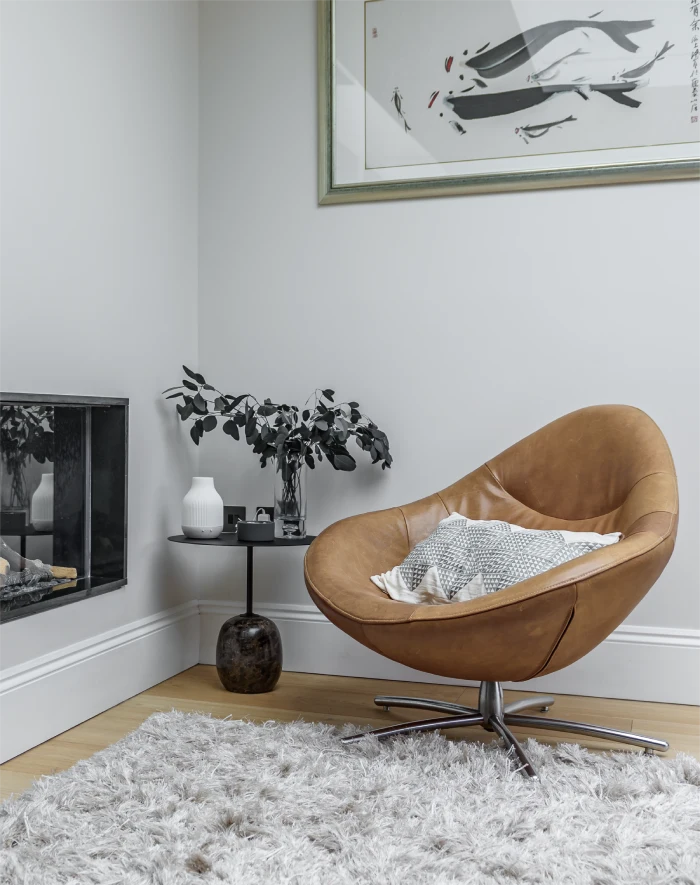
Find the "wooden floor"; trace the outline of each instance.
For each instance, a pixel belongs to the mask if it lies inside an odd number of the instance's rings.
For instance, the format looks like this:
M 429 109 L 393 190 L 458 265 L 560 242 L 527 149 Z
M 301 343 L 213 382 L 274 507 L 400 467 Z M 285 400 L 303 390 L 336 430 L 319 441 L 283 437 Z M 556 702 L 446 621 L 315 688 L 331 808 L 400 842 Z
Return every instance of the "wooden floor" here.
M 294 673 L 283 673 L 279 684 L 273 693 L 257 695 L 239 695 L 228 693 L 221 687 L 214 667 L 199 665 L 168 680 L 83 723 L 0 766 L 0 799 L 25 790 L 37 777 L 62 770 L 106 747 L 138 727 L 150 713 L 174 709 L 210 713 L 217 717 L 248 718 L 259 721 L 274 719 L 284 721 L 300 719 L 338 724 L 349 722 L 379 726 L 437 714 L 406 710 L 384 711 L 374 705 L 373 696 L 379 693 L 429 697 L 475 705 L 477 689 L 437 685 Z M 604 725 L 668 740 L 671 744 L 670 756 L 681 751 L 700 757 L 700 707 L 558 695 L 554 707 L 546 715 Z M 494 736 L 479 728 L 445 731 L 450 739 L 492 741 Z M 626 749 L 623 745 L 572 736 L 567 738 L 595 750 Z M 568 737 L 541 730 L 529 732 L 543 742 L 552 743 Z M 533 694 L 529 692 L 506 692 L 506 701 Z M 512 728 L 517 737 L 527 737 L 528 731 Z

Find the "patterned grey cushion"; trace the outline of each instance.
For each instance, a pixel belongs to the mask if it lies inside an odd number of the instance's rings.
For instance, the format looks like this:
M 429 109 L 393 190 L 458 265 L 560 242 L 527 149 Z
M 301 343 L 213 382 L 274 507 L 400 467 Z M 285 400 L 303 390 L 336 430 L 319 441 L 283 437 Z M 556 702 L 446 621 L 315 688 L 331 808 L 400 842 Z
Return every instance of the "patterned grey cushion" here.
M 375 576 L 372 580 L 393 598 L 406 601 L 415 593 L 414 601 L 439 602 L 461 601 L 500 590 L 619 540 L 619 532 L 605 535 L 554 530 L 531 530 L 500 521 L 483 521 L 471 520 L 458 514 L 453 514 L 440 523 L 435 531 L 412 550 L 402 564 L 381 576 Z

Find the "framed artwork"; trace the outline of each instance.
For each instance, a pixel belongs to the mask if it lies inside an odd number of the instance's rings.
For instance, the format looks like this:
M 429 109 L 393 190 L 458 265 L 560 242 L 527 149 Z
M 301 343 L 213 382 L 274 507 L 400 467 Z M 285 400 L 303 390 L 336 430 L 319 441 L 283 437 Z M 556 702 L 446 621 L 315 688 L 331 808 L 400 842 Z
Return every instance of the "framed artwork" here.
M 319 202 L 324 203 L 698 177 L 700 170 L 700 0 L 353 0 L 319 0 Z

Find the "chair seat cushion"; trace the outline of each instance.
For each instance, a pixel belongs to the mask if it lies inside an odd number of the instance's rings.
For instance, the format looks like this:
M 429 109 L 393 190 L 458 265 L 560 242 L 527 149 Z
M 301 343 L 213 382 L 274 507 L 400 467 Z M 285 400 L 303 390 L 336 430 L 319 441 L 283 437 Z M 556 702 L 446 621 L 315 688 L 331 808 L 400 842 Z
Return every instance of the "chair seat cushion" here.
M 621 533 L 615 532 L 603 535 L 592 532 L 578 532 L 558 530 L 534 530 L 496 520 L 472 520 L 455 512 L 440 522 L 435 531 L 413 549 L 402 563 L 389 571 L 372 577 L 372 581 L 394 600 L 413 603 L 438 604 L 467 601 L 511 586 L 585 554 L 620 541 Z

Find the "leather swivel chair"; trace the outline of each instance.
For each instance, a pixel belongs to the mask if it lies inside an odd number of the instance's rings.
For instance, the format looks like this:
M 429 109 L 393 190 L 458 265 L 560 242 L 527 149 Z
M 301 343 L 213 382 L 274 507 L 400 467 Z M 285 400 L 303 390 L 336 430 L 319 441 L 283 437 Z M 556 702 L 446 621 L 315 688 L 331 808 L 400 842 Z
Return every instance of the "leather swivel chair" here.
M 668 742 L 594 725 L 521 714 L 525 709 L 547 709 L 555 699 L 543 695 L 504 705 L 501 681 L 524 681 L 562 669 L 596 648 L 627 616 L 660 576 L 673 551 L 678 519 L 677 481 L 671 454 L 659 427 L 643 412 L 630 406 L 607 405 L 585 408 L 562 417 L 519 442 L 446 489 L 412 504 L 340 520 L 322 532 L 309 548 L 305 560 L 305 580 L 311 597 L 328 619 L 359 642 L 390 659 L 431 674 L 481 682 L 478 708 L 418 698 L 376 697 L 377 706 L 425 709 L 443 714 L 438 718 L 396 725 L 368 732 L 379 737 L 478 724 L 496 733 L 519 760 L 522 772 L 536 777 L 532 765 L 508 726 L 577 733 L 640 746 L 647 752 L 668 750 Z M 411 549 L 435 529 L 439 521 L 455 511 L 470 518 L 503 520 L 529 528 L 623 533 L 621 540 L 510 587 L 467 602 L 441 605 L 410 604 L 389 599 L 369 578 L 401 563 Z M 365 736 L 359 733 L 343 740 L 350 742 Z

